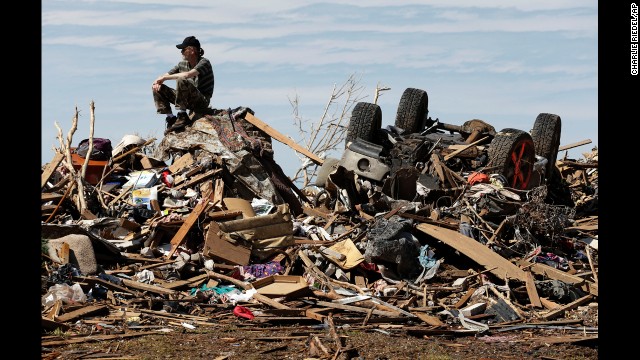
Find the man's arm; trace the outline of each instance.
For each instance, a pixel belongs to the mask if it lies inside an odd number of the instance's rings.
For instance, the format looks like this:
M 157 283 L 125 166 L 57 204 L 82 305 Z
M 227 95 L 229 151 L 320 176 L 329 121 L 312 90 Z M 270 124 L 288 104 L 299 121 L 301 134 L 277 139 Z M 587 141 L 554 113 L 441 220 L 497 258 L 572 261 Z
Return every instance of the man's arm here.
M 199 72 L 195 69 L 190 70 L 185 72 L 181 72 L 172 74 L 166 73 L 160 76 L 153 82 L 152 87 L 154 91 L 158 91 L 162 83 L 167 80 L 176 80 L 180 78 L 193 78 L 198 76 Z

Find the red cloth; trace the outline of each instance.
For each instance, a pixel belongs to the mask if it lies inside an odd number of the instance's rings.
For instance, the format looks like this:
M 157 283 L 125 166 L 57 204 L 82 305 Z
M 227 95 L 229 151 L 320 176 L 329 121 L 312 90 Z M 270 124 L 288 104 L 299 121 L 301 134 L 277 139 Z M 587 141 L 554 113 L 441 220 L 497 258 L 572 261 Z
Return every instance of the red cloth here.
M 245 318 L 250 320 L 254 320 L 254 316 L 252 313 L 248 308 L 239 305 L 234 308 L 233 312 L 236 316 Z
M 469 184 L 469 185 L 473 185 L 477 183 L 490 183 L 490 179 L 489 176 L 483 173 L 477 172 L 473 172 L 468 176 L 467 180 Z

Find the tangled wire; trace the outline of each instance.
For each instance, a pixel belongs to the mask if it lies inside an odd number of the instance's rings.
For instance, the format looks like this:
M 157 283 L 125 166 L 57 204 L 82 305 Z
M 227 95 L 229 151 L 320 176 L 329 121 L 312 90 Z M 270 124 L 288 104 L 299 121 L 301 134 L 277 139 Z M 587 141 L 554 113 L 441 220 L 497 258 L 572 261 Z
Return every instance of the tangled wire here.
M 539 238 L 541 237 L 553 243 L 557 242 L 557 237 L 564 232 L 565 227 L 570 226 L 575 216 L 575 209 L 562 205 L 554 205 L 543 202 L 547 196 L 547 186 L 540 186 L 530 190 L 528 195 L 529 201 L 523 204 L 518 210 L 513 221 L 514 228 L 522 228 L 527 229 L 529 233 Z

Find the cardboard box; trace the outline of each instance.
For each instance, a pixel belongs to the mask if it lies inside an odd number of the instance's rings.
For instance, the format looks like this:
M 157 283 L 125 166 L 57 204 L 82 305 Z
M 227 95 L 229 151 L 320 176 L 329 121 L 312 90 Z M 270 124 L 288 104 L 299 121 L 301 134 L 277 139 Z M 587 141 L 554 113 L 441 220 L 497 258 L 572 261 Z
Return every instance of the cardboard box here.
M 311 292 L 306 281 L 302 276 L 280 275 L 273 275 L 258 280 L 252 283 L 253 287 L 256 289 L 258 293 L 268 297 L 299 297 L 307 294 L 311 294 Z
M 222 233 L 218 225 L 219 224 L 212 220 L 207 231 L 203 253 L 206 256 L 212 258 L 216 261 L 234 265 L 248 265 L 251 254 L 251 244 L 242 240 L 238 240 L 231 242 L 229 238 Z

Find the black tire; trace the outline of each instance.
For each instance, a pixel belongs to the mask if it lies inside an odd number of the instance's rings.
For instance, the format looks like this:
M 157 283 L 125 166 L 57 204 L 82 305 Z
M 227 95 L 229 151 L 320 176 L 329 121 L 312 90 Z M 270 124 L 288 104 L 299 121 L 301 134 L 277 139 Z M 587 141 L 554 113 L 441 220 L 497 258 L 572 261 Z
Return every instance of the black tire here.
M 406 88 L 401 97 L 397 111 L 395 122 L 395 126 L 404 129 L 406 134 L 420 132 L 424 126 L 424 120 L 428 112 L 428 96 L 425 90 L 413 88 Z
M 507 186 L 517 189 L 524 190 L 529 188 L 535 160 L 535 147 L 531 135 L 524 131 L 516 129 L 508 128 L 502 130 L 496 134 L 489 146 L 488 153 L 489 160 L 488 167 L 495 169 L 494 173 L 499 173 L 506 177 L 508 182 Z
M 332 158 L 326 158 L 321 166 L 318 171 L 315 181 L 315 186 L 326 187 L 326 182 L 330 174 L 335 171 L 339 163 L 340 159 Z
M 546 179 L 551 179 L 555 174 L 554 170 L 560 144 L 561 128 L 561 119 L 558 115 L 547 113 L 540 113 L 535 120 L 531 133 L 537 155 L 545 157 L 548 161 L 545 170 Z
M 353 141 L 358 138 L 374 143 L 376 143 L 375 139 L 377 131 L 381 128 L 382 120 L 382 114 L 380 106 L 376 104 L 364 102 L 358 102 L 353 108 L 345 139 L 345 149 L 349 142 Z

